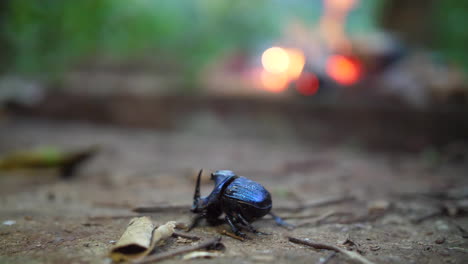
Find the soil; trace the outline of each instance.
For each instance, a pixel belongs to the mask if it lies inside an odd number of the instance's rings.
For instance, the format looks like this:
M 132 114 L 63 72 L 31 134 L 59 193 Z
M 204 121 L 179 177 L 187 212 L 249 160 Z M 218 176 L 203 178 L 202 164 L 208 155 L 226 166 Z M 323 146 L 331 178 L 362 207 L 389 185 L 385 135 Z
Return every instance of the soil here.
M 75 150 L 97 144 L 101 149 L 94 158 L 82 165 L 72 179 L 61 179 L 55 169 L 0 171 L 0 263 L 108 263 L 107 253 L 122 234 L 131 218 L 140 214 L 132 212 L 132 208 L 144 206 L 186 206 L 186 210 L 177 209 L 148 214 L 158 225 L 170 220 L 188 224 L 193 216 L 189 210 L 197 171 L 202 168 L 207 172 L 219 169 L 231 169 L 262 184 L 271 192 L 273 199 L 273 211 L 297 226 L 293 231 L 276 226 L 269 216 L 254 222 L 256 228 L 271 235 L 248 234 L 249 238 L 243 242 L 223 235 L 222 242 L 226 248 L 222 256 L 209 260 L 191 260 L 198 263 L 317 263 L 331 254 L 329 250 L 318 250 L 289 242 L 288 236 L 334 245 L 356 251 L 374 263 L 466 263 L 468 259 L 468 217 L 462 203 L 466 198 L 468 185 L 466 148 L 455 160 L 450 153 L 427 150 L 415 153 L 368 150 L 353 139 L 323 142 L 319 136 L 297 137 L 287 122 L 273 118 L 247 121 L 233 117 L 228 121 L 208 113 L 198 113 L 181 129 L 170 131 L 118 127 L 80 122 L 13 118 L 0 121 L 0 152 L 4 154 L 14 150 L 50 145 L 66 150 Z M 216 227 L 203 224 L 189 233 L 207 239 L 218 236 L 221 229 L 230 230 L 226 224 Z M 160 252 L 170 251 L 186 245 L 172 238 L 156 250 Z M 338 253 L 327 263 L 353 263 L 345 256 Z M 309 207 L 305 205 L 336 197 L 344 197 L 341 201 Z M 212 182 L 204 180 L 201 193 L 207 195 L 212 188 Z M 179 256 L 163 261 L 169 263 L 185 263 Z M 291 210 L 301 206 L 303 210 Z

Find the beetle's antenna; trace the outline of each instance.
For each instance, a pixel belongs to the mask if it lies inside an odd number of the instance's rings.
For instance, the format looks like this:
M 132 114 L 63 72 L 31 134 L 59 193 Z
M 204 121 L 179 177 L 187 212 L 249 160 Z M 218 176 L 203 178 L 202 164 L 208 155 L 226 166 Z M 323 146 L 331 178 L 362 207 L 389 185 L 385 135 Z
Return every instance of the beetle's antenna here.
M 194 207 L 196 207 L 199 199 L 200 197 L 200 185 L 201 177 L 203 170 L 202 168 L 199 172 L 197 179 L 195 190 L 193 203 Z

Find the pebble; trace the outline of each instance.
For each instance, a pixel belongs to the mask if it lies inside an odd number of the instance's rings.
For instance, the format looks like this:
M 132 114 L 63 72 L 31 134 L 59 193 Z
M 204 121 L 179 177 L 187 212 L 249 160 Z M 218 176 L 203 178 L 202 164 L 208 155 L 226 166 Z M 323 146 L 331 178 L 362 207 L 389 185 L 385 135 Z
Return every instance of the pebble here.
M 442 238 L 439 238 L 436 240 L 435 241 L 436 244 L 442 244 L 446 241 L 445 237 L 440 237 Z

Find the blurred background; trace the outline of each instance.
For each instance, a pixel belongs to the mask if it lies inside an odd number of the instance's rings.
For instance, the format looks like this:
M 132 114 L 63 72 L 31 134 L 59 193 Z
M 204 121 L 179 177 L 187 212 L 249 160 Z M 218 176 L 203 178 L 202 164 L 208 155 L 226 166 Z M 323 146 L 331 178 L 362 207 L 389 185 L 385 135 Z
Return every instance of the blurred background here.
M 379 241 L 381 247 L 395 256 L 392 261 L 383 259 L 389 254 L 380 254 L 378 263 L 444 262 L 446 257 L 456 256 L 451 263 L 463 263 L 464 256 L 425 250 L 421 255 L 396 248 L 402 242 L 411 248 L 432 233 L 445 235 L 451 246 L 462 247 L 457 235 L 466 225 L 468 173 L 468 58 L 467 1 L 403 0 L 260 0 L 250 1 L 194 0 L 79 0 L 1 0 L 0 5 L 0 212 L 1 228 L 13 228 L 1 233 L 0 255 L 12 256 L 5 261 L 12 262 L 24 254 L 32 259 L 49 254 L 48 260 L 63 263 L 63 256 L 89 260 L 103 256 L 133 214 L 129 208 L 148 205 L 190 205 L 196 173 L 202 167 L 206 172 L 202 193 L 207 194 L 212 187 L 207 177 L 210 170 L 229 169 L 263 183 L 274 197 L 274 206 L 292 207 L 329 196 L 351 195 L 355 199 L 343 209 L 359 220 L 333 218 L 346 226 L 323 225 L 298 229 L 303 235 L 323 230 L 324 239 L 344 240 L 334 236 L 353 230 L 352 221 L 362 224 L 362 241 Z M 408 203 L 400 194 L 405 192 L 418 193 L 436 192 L 432 197 L 450 197 L 450 202 Z M 408 218 L 434 215 L 434 211 L 454 220 L 439 230 L 439 224 L 415 226 Z M 379 229 L 365 228 L 358 213 L 374 213 L 376 207 L 382 220 Z M 158 221 L 169 220 L 188 221 L 189 213 L 165 211 L 155 217 Z M 454 188 L 459 188 L 463 205 L 454 202 L 455 196 L 441 195 Z M 304 224 L 308 216 L 290 217 L 294 224 Z M 279 232 L 270 222 L 261 224 L 269 233 Z M 83 243 L 96 247 L 93 252 L 83 250 Z M 257 250 L 260 245 L 256 244 L 245 251 Z M 268 245 L 283 247 L 272 240 Z
M 1 134 L 0 151 L 4 156 L 2 168 L 60 166 L 66 175 L 74 173 L 74 159 L 80 162 L 100 148 L 122 152 L 123 157 L 137 151 L 145 158 L 121 158 L 136 168 L 148 167 L 162 171 L 207 167 L 211 168 L 245 166 L 245 171 L 267 171 L 290 158 L 286 152 L 259 166 L 267 153 L 257 152 L 254 147 L 260 144 L 305 146 L 304 160 L 309 160 L 310 150 L 318 147 L 356 149 L 391 154 L 410 153 L 436 160 L 456 159 L 466 163 L 468 128 L 467 108 L 468 100 L 466 41 L 468 34 L 463 25 L 467 4 L 444 1 L 325 0 L 263 1 L 145 1 L 95 0 L 91 1 L 2 1 L 0 9 L 0 114 Z M 138 130 L 154 140 L 173 140 L 166 147 L 157 142 L 147 155 L 134 145 L 151 141 L 132 136 Z M 190 147 L 202 140 L 219 140 L 218 145 Z M 104 139 L 123 132 L 130 135 L 108 142 Z M 199 157 L 197 153 L 206 153 L 211 147 L 220 155 Z M 237 143 L 247 141 L 253 147 L 237 148 Z M 79 149 L 77 153 L 64 153 L 71 147 Z M 112 166 L 101 165 L 96 167 L 113 167 L 117 172 L 120 163 Z M 128 140 L 130 146 L 118 148 Z M 103 138 L 95 137 L 99 130 Z
M 111 131 L 144 131 L 158 138 L 173 137 L 174 143 L 159 150 L 159 154 L 146 160 L 154 159 L 160 170 L 168 170 L 185 168 L 235 166 L 228 155 L 218 155 L 219 163 L 194 158 L 192 153 L 205 151 L 198 148 L 175 162 L 166 160 L 171 153 L 185 152 L 184 136 L 209 139 L 229 142 L 234 150 L 238 140 L 249 139 L 253 144 L 287 142 L 308 146 L 342 146 L 385 153 L 409 153 L 443 159 L 448 156 L 466 161 L 468 126 L 467 112 L 468 96 L 467 78 L 468 62 L 464 44 L 468 38 L 463 22 L 468 6 L 462 2 L 436 1 L 332 0 L 257 1 L 253 3 L 210 0 L 190 1 L 122 1 L 118 0 L 68 1 L 20 1 L 2 1 L 0 9 L 0 120 L 2 127 L 0 150 L 6 156 L 3 168 L 27 166 L 11 152 L 46 146 L 45 161 L 35 161 L 41 166 L 57 153 L 48 149 L 61 150 L 70 145 L 87 149 L 79 157 L 107 144 L 102 140 L 93 138 L 93 130 L 112 127 Z M 52 127 L 77 126 L 76 130 L 66 131 Z M 247 160 L 262 159 L 260 154 L 252 153 Z M 9 164 L 9 154 L 13 155 L 19 164 Z M 60 141 L 62 133 L 73 138 Z M 116 143 L 108 143 L 106 147 L 115 147 Z M 213 148 L 224 149 L 222 144 Z M 140 139 L 130 136 L 130 141 Z
M 1 23 L 0 102 L 3 112 L 25 115 L 161 128 L 182 128 L 193 113 L 192 109 L 220 104 L 236 113 L 234 104 L 247 105 L 255 112 L 267 105 L 283 105 L 273 110 L 274 115 L 287 115 L 292 107 L 314 107 L 333 112 L 363 109 L 365 115 L 376 115 L 390 110 L 390 115 L 407 111 L 416 115 L 422 111 L 430 112 L 429 117 L 438 116 L 438 120 L 456 119 L 460 112 L 466 110 L 467 98 L 466 72 L 468 59 L 464 47 L 468 34 L 463 27 L 463 20 L 468 7 L 465 3 L 423 2 L 348 0 L 308 1 L 258 1 L 254 3 L 204 0 L 200 1 L 134 1 L 48 1 L 40 2 L 22 0 L 18 1 L 2 1 L 0 15 Z M 437 125 L 451 135 L 446 138 L 429 138 L 427 144 L 467 135 L 464 121 L 462 130 L 443 124 Z M 305 110 L 312 116 L 319 111 Z M 454 110 L 446 117 L 439 114 Z M 384 122 L 380 115 L 375 122 Z

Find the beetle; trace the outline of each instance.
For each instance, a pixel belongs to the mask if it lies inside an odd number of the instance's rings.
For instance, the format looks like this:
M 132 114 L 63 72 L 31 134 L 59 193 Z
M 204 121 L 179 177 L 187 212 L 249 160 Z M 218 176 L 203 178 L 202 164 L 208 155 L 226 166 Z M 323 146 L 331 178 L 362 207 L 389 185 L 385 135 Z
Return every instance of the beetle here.
M 290 228 L 293 227 L 271 212 L 272 206 L 272 201 L 270 193 L 260 184 L 245 177 L 236 175 L 233 171 L 227 170 L 219 170 L 211 174 L 211 179 L 216 184 L 213 190 L 207 197 L 200 197 L 200 182 L 202 171 L 200 169 L 196 182 L 193 203 L 191 210 L 196 215 L 188 229 L 189 230 L 198 225 L 201 219 L 205 218 L 209 224 L 214 225 L 224 222 L 220 217 L 224 214 L 224 220 L 230 227 L 235 234 L 245 238 L 245 234 L 240 231 L 242 227 L 253 233 L 265 234 L 256 230 L 250 223 L 260 218 L 268 214 L 272 216 L 277 224 L 284 227 Z

